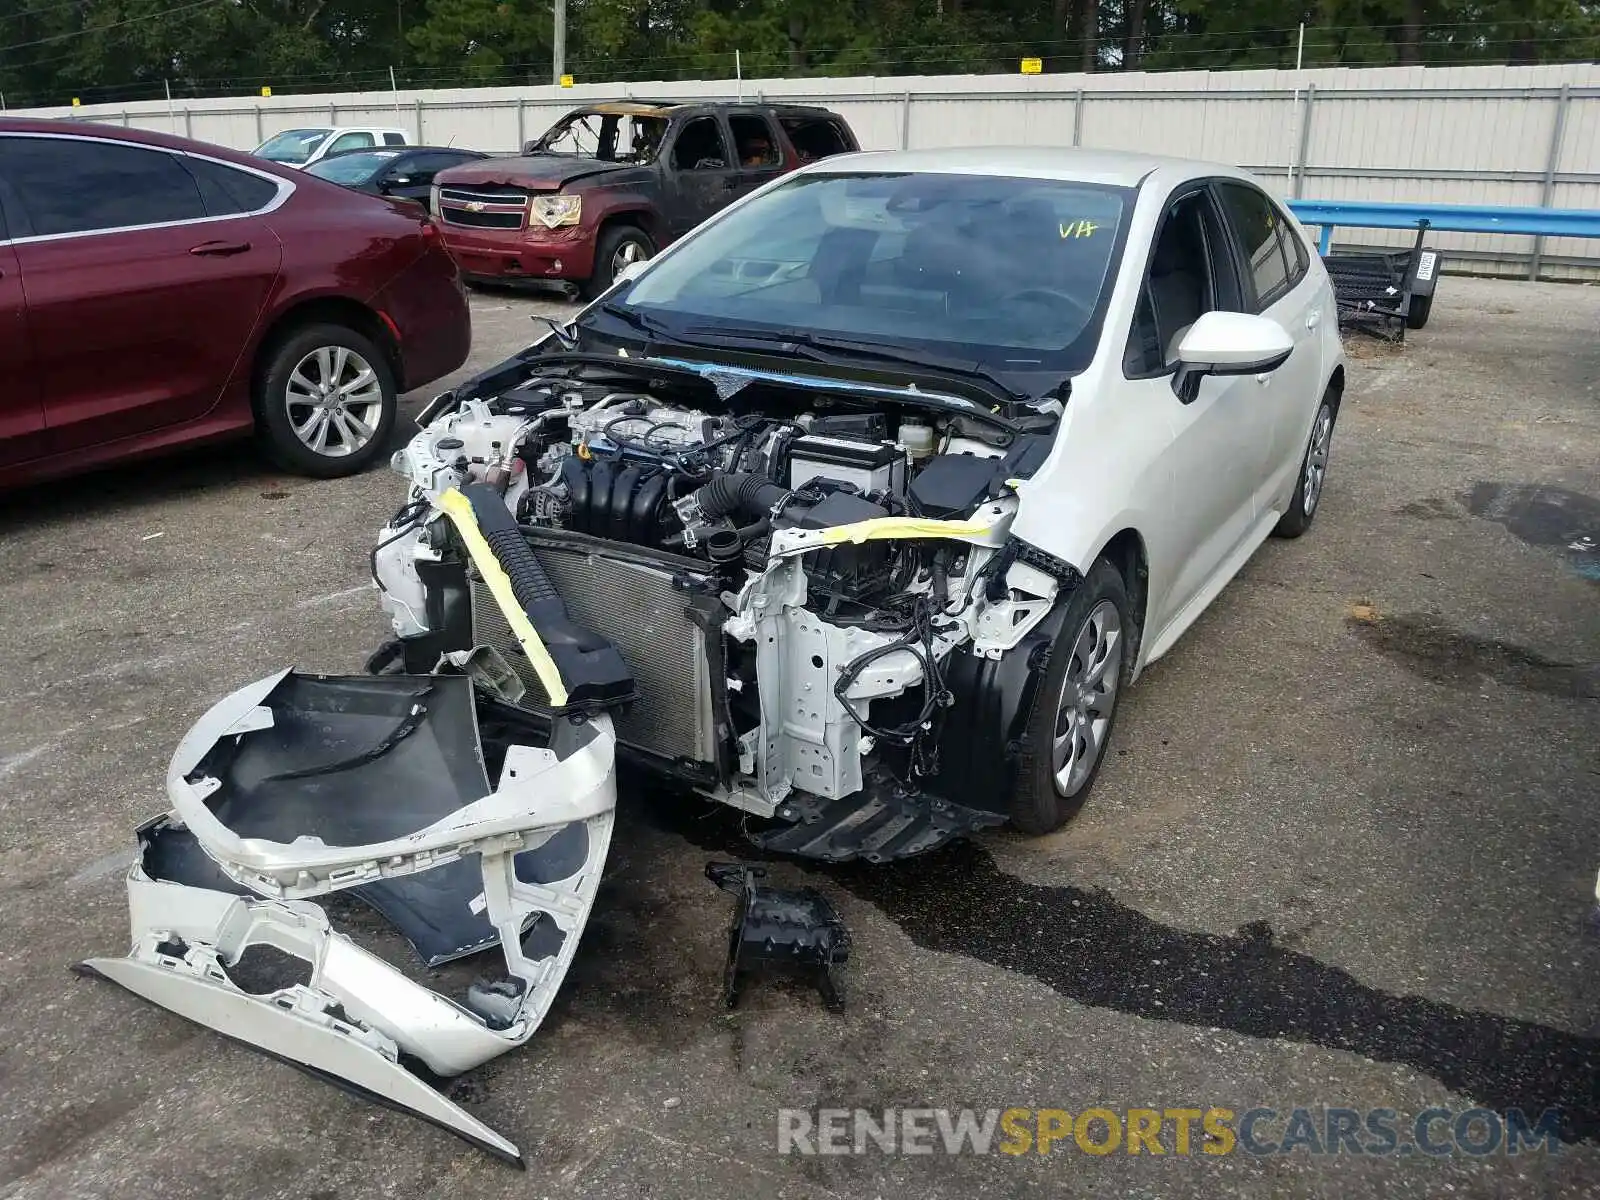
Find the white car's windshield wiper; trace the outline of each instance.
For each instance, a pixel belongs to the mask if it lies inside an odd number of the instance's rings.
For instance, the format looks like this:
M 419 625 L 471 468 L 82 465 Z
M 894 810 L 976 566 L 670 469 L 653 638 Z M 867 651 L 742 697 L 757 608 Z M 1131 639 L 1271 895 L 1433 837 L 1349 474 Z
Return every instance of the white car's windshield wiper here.
M 600 310 L 635 329 L 652 337 L 681 343 L 682 339 L 668 330 L 661 322 L 636 309 L 628 307 L 612 301 L 603 301 L 598 306 Z
M 654 339 L 679 345 L 718 349 L 742 349 L 752 340 L 759 341 L 763 347 L 774 345 L 772 337 L 753 338 L 742 331 L 734 330 L 727 331 L 697 328 L 680 332 L 669 328 L 664 322 L 641 311 L 612 301 L 599 303 L 600 310 Z
M 896 348 L 872 342 L 801 331 L 769 331 L 735 327 L 691 327 L 685 333 L 743 339 L 769 345 L 776 344 L 822 352 L 807 357 L 836 360 L 839 356 L 875 358 L 955 374 L 982 381 L 1001 398 L 1012 403 L 1026 403 L 1033 398 L 1015 389 L 977 361 Z

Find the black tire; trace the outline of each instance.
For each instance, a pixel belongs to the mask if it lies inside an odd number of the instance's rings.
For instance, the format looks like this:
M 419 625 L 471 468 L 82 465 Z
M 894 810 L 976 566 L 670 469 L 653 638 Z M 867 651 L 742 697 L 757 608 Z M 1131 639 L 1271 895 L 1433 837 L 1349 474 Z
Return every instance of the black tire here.
M 1060 828 L 1082 808 L 1096 780 L 1113 733 L 1117 705 L 1131 678 L 1138 639 L 1123 576 L 1106 558 L 1100 558 L 1071 596 L 1030 718 L 1009 811 L 1012 824 L 1026 834 L 1042 835 Z M 1094 662 L 1104 663 L 1099 699 L 1081 707 L 1094 717 L 1088 728 L 1098 728 L 1092 759 L 1078 767 L 1084 732 L 1069 686 L 1076 690 L 1085 671 Z M 1108 607 L 1116 616 L 1115 646 L 1100 654 L 1094 650 L 1101 640 L 1090 630 L 1091 619 L 1103 620 Z M 1070 737 L 1072 754 L 1064 770 L 1056 755 L 1056 736 Z M 1093 643 L 1088 663 L 1078 652 L 1083 639 Z M 1105 675 L 1115 680 L 1107 698 L 1104 686 Z M 1116 664 L 1109 662 L 1112 652 L 1117 656 Z
M 649 236 L 636 226 L 617 224 L 608 227 L 602 232 L 597 244 L 593 273 L 581 288 L 582 294 L 591 299 L 599 295 L 612 285 L 630 246 L 639 259 L 650 259 L 656 252 L 656 248 Z
M 330 323 L 316 323 L 297 328 L 269 347 L 258 375 L 255 400 L 258 433 L 269 456 L 284 469 L 312 477 L 331 478 L 359 473 L 387 452 L 397 413 L 397 386 L 388 354 L 368 337 L 348 327 Z M 295 430 L 318 415 L 320 405 L 308 393 L 308 385 L 320 387 L 322 362 L 337 366 L 328 402 L 334 406 L 322 414 L 322 428 L 313 428 L 306 441 Z M 339 396 L 346 381 L 353 390 L 367 368 L 372 378 L 362 387 Z M 318 432 L 323 433 L 323 451 L 314 447 Z M 371 430 L 363 441 L 360 428 Z M 318 356 L 327 350 L 326 361 Z
M 1288 539 L 1298 538 L 1311 526 L 1320 507 L 1320 499 L 1325 490 L 1326 476 L 1331 454 L 1331 441 L 1336 424 L 1337 408 L 1334 394 L 1329 390 L 1324 395 L 1314 418 L 1300 465 L 1295 489 L 1288 508 L 1272 531 L 1272 536 Z M 1320 438 L 1321 460 L 1314 484 L 1311 470 L 1313 454 L 1318 448 Z
M 1414 295 L 1410 297 L 1406 319 L 1406 325 L 1409 330 L 1419 330 L 1425 327 L 1430 317 L 1434 294 L 1430 293 L 1422 296 Z

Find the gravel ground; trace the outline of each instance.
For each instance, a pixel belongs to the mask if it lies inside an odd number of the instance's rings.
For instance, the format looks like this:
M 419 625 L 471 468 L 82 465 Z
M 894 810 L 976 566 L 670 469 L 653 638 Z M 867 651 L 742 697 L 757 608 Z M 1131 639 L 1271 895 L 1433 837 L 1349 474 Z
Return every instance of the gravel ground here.
M 1600 590 L 1600 289 L 1447 279 L 1430 326 L 1399 348 L 1357 340 L 1323 513 L 1305 540 L 1268 544 L 1173 652 L 1132 689 L 1092 803 L 1065 831 L 1034 841 L 999 832 L 899 867 L 820 870 L 776 864 L 774 879 L 823 887 L 855 932 L 842 1017 L 797 988 L 760 986 L 731 1014 L 719 1000 L 728 901 L 700 875 L 707 858 L 741 853 L 730 815 L 646 792 L 625 795 L 605 884 L 575 966 L 548 1022 L 528 1046 L 453 1084 L 451 1094 L 526 1150 L 525 1177 L 434 1128 L 356 1100 L 66 968 L 126 944 L 125 864 L 133 826 L 160 810 L 166 757 L 193 719 L 223 693 L 285 665 L 352 672 L 385 630 L 366 580 L 366 552 L 401 490 L 387 471 L 325 484 L 275 474 L 243 447 L 94 476 L 0 501 L 0 799 L 9 832 L 0 847 L 0 1196 L 586 1197 L 1086 1195 L 1200 1197 L 1592 1196 L 1600 1193 L 1600 936 L 1587 925 L 1600 854 Z M 1085 1154 L 1070 1137 L 1051 1154 L 779 1156 L 779 1108 L 1276 1109 L 1256 1137 L 1281 1140 L 1291 1108 L 1395 1109 L 1406 1145 L 1412 1116 L 1429 1108 L 1564 1110 L 1557 1152 L 1428 1155 L 1199 1153 L 1177 1154 L 1169 1121 L 1162 1155 Z M 531 340 L 530 314 L 563 310 L 551 296 L 475 295 L 475 370 Z

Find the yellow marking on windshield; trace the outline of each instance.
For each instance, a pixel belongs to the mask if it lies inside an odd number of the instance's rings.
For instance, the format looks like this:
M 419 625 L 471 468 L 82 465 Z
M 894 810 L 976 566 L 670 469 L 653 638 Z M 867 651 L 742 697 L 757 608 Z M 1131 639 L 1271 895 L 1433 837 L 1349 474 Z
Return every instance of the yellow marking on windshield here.
M 1061 239 L 1078 238 L 1089 238 L 1101 227 L 1098 223 L 1088 219 L 1081 219 L 1075 222 L 1064 222 L 1059 225 L 1059 234 Z

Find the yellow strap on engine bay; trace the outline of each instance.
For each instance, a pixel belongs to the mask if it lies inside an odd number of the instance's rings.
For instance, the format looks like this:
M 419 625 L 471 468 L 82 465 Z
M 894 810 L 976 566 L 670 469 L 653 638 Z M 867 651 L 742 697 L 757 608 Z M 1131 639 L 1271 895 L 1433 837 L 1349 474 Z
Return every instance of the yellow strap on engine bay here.
M 437 505 L 451 520 L 464 541 L 469 555 L 535 671 L 552 706 L 559 708 L 568 704 L 568 693 L 556 665 L 516 596 L 510 580 L 479 528 L 469 500 L 453 486 L 438 497 Z
M 781 558 L 819 548 L 847 543 L 858 544 L 871 540 L 945 538 L 980 542 L 993 531 L 997 523 L 973 520 L 946 520 L 910 517 L 881 517 L 815 530 L 785 530 L 781 535 L 787 543 L 780 549 L 773 549 L 772 556 Z

